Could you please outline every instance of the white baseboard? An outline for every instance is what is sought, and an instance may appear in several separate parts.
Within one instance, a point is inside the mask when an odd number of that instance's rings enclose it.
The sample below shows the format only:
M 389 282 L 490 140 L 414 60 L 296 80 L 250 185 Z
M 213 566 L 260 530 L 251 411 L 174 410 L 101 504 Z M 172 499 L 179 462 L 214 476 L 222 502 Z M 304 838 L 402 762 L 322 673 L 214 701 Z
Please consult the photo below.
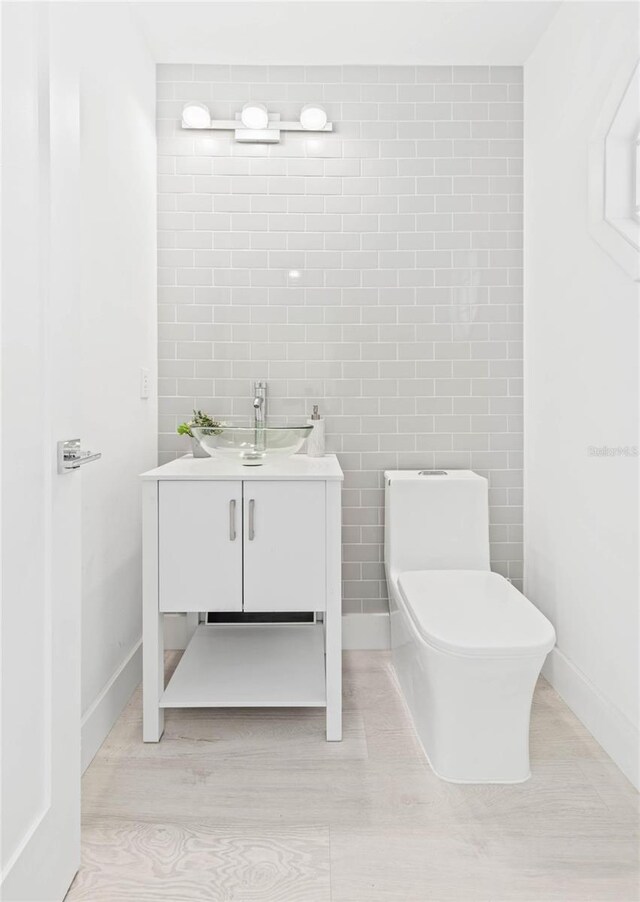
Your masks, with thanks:
M 640 735 L 638 730 L 625 714 L 619 710 L 611 700 L 605 697 L 571 661 L 555 647 L 548 657 L 543 668 L 543 674 L 571 709 L 636 788 L 640 789 Z
M 112 727 L 141 681 L 142 675 L 142 644 L 140 639 L 83 716 L 81 723 L 81 765 L 84 772 L 101 746 Z
M 343 650 L 386 649 L 390 647 L 389 617 L 387 613 L 367 613 L 363 614 L 345 614 L 342 619 L 343 641 Z
M 343 634 L 343 650 L 388 649 L 390 645 L 389 624 L 389 616 L 385 613 L 371 613 L 367 614 L 352 614 L 344 615 L 342 620 Z M 187 616 L 183 614 L 166 614 L 164 618 L 164 636 L 166 649 L 182 649 L 186 647 L 189 630 Z

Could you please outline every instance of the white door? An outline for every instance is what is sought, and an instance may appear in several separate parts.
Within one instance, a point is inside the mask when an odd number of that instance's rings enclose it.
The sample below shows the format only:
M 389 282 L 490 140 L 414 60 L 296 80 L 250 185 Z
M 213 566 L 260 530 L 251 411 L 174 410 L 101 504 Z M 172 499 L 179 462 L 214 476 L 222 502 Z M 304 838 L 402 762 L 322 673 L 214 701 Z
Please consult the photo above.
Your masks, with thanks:
M 229 481 L 167 481 L 159 483 L 159 598 L 160 610 L 165 612 L 242 611 L 242 483 Z
M 244 485 L 244 611 L 249 612 L 318 611 L 326 608 L 325 527 L 325 486 L 324 482 L 246 481 Z
M 79 436 L 76 373 L 78 306 L 78 215 L 77 200 L 79 137 L 78 66 L 68 4 L 7 3 L 2 7 L 2 402 L 1 419 L 2 605 L 2 900 L 61 901 L 80 863 L 80 592 L 81 470 L 59 476 L 56 464 L 56 442 Z

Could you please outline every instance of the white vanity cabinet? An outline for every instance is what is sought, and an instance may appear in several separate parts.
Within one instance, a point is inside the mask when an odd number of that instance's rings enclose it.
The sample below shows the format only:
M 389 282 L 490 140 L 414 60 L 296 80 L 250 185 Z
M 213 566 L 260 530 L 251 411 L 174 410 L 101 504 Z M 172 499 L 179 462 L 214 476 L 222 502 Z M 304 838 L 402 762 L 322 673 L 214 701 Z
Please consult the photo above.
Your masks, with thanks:
M 242 611 L 243 602 L 242 497 L 242 483 L 234 481 L 203 481 L 167 480 L 158 483 L 159 527 L 158 531 L 159 609 L 166 612 Z
M 324 611 L 326 607 L 326 491 L 324 482 L 299 480 L 295 481 L 253 479 L 245 481 L 210 481 L 164 480 L 159 483 L 159 607 L 162 612 L 257 612 Z
M 327 708 L 327 739 L 341 739 L 341 470 L 334 455 L 316 459 L 299 455 L 259 467 L 246 467 L 231 461 L 185 457 L 143 474 L 143 547 L 144 605 L 143 615 L 144 741 L 159 741 L 163 730 L 163 712 L 166 707 L 319 706 Z M 212 624 L 192 622 L 195 631 L 173 676 L 165 687 L 163 661 L 163 615 L 169 613 L 232 612 L 259 613 L 294 611 L 316 612 L 315 622 L 302 624 Z
M 315 481 L 282 482 L 278 481 L 254 481 L 244 484 L 244 608 L 246 612 L 322 611 L 326 610 L 326 491 L 324 483 Z

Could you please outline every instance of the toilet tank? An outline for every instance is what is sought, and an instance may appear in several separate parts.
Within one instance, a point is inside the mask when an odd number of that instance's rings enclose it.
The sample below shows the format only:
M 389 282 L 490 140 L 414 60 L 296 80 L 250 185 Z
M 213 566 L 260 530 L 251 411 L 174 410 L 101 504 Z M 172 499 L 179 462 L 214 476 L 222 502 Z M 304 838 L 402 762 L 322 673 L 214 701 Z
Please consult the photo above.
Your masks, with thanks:
M 409 570 L 443 569 L 486 570 L 490 569 L 488 506 L 488 481 L 474 472 L 465 470 L 443 470 L 433 471 L 402 470 L 385 472 L 385 562 L 388 572 L 398 573 Z

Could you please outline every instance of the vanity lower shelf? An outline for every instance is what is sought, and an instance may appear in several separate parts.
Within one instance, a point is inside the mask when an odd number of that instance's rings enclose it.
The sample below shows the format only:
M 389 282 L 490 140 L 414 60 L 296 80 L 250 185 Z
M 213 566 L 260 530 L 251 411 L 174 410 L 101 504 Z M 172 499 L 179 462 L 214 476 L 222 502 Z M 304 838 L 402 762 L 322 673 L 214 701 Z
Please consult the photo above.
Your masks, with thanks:
M 322 707 L 326 706 L 324 628 L 322 623 L 295 625 L 223 625 L 199 624 L 160 700 L 160 708 L 199 707 Z

